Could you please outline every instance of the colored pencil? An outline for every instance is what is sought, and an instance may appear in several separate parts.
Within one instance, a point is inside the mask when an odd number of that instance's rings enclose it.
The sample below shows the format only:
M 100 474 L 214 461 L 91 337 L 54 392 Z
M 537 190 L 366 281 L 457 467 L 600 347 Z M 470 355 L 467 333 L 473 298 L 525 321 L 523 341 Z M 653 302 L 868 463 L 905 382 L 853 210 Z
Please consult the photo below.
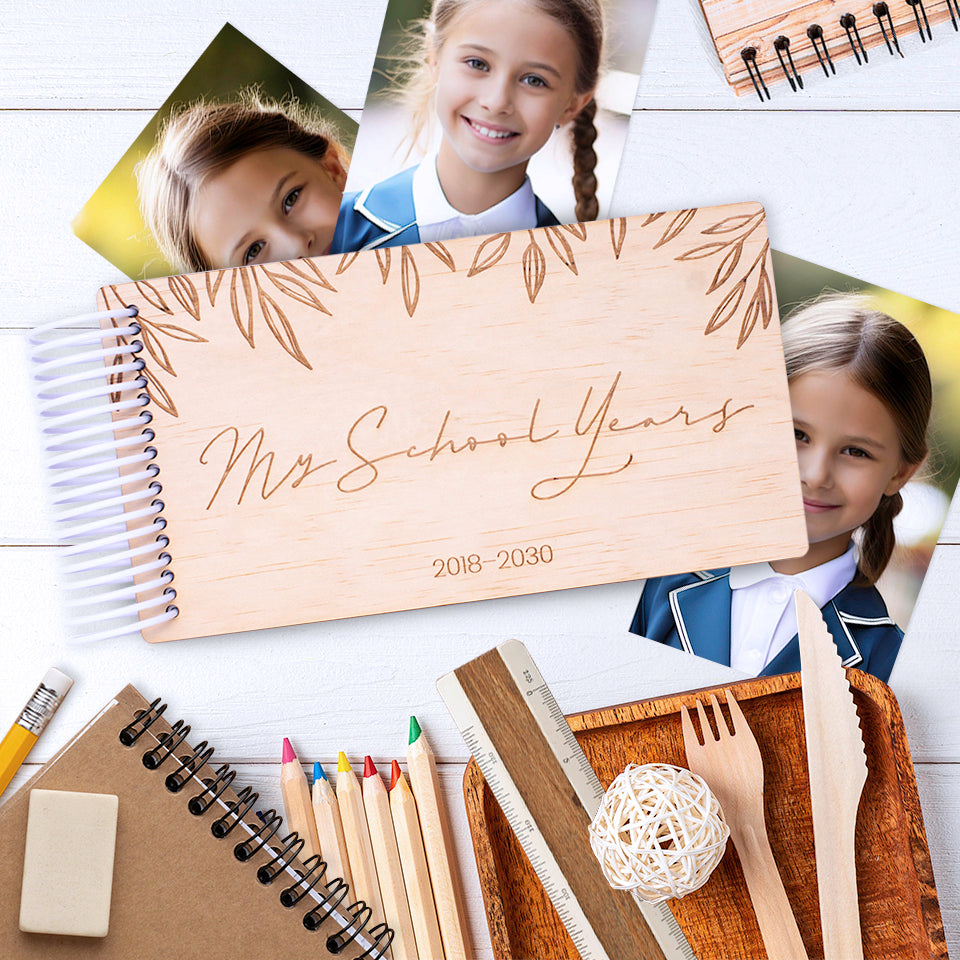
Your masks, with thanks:
M 5 790 L 73 684 L 73 680 L 55 668 L 50 668 L 37 688 L 0 744 L 0 795 Z
M 307 780 L 301 764 L 289 740 L 285 737 L 283 741 L 280 783 L 286 820 L 291 831 L 296 831 L 305 842 L 299 857 L 301 861 L 320 853 L 320 845 Z
M 444 955 L 442 941 L 415 799 L 396 760 L 392 764 L 391 782 L 389 794 L 391 812 L 419 957 L 434 960 L 443 960 Z
M 319 761 L 314 763 L 314 774 L 312 800 L 315 821 L 320 842 L 321 853 L 327 864 L 327 882 L 337 877 L 341 878 L 352 888 L 353 883 L 339 809 L 336 796 Z
M 372 843 L 382 901 L 387 922 L 394 932 L 394 937 L 391 947 L 394 960 L 417 960 L 416 940 L 405 889 L 400 858 L 391 815 L 389 798 L 382 780 L 371 758 L 367 756 L 364 761 L 364 774 L 362 791 L 365 810 Z
M 434 754 L 415 717 L 411 717 L 408 750 L 408 770 L 420 818 L 421 827 L 446 960 L 464 960 L 471 955 L 463 892 L 452 835 L 441 792 Z
M 354 899 L 363 901 L 371 908 L 372 917 L 367 929 L 385 920 L 370 834 L 362 801 L 361 788 L 345 754 L 342 750 L 339 754 L 336 792 L 352 877 L 354 882 L 353 889 Z

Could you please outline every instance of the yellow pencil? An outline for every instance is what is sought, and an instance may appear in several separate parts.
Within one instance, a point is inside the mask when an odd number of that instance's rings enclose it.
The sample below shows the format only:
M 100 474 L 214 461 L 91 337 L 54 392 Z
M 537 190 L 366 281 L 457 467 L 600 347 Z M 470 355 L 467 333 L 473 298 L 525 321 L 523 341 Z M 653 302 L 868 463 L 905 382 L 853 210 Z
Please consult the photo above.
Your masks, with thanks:
M 315 821 L 320 842 L 321 853 L 327 864 L 327 882 L 337 877 L 342 878 L 352 889 L 353 883 L 340 814 L 336 796 L 319 761 L 314 762 L 314 774 L 312 800 Z
M 408 750 L 408 771 L 417 805 L 446 960 L 464 960 L 471 955 L 463 892 L 460 879 L 452 835 L 441 793 L 434 754 L 415 717 L 411 717 Z
M 343 751 L 339 753 L 336 792 L 349 859 L 350 869 L 354 882 L 353 889 L 354 899 L 363 901 L 372 909 L 372 917 L 368 928 L 384 921 L 384 916 L 371 840 L 362 799 L 360 785 Z
M 55 668 L 50 668 L 13 725 L 0 744 L 0 795 L 5 790 L 73 684 L 73 680 Z
M 418 955 L 425 960 L 443 960 L 444 955 L 441 936 L 415 799 L 398 763 L 393 760 L 389 795 L 391 811 L 413 925 Z
M 289 828 L 297 833 L 304 842 L 299 858 L 301 861 L 320 853 L 320 845 L 307 780 L 301 764 L 289 740 L 284 737 L 282 751 L 282 760 L 280 782 L 285 814 Z
M 364 775 L 362 791 L 365 810 L 372 843 L 382 901 L 387 922 L 395 932 L 391 947 L 394 960 L 417 960 L 417 949 L 390 808 L 389 799 L 382 780 L 371 758 L 367 756 L 364 762 Z

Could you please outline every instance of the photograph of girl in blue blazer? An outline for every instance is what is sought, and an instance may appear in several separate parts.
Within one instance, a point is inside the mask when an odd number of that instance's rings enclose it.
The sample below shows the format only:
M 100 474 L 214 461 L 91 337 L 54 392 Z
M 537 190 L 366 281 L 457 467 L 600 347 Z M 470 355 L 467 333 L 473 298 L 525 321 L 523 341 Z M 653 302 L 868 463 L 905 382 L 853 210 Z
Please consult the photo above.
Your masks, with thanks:
M 360 191 L 344 195 L 332 249 L 334 253 L 559 224 L 557 218 L 534 193 L 526 170 L 530 160 L 561 126 L 571 125 L 570 140 L 574 163 L 573 181 L 577 221 L 595 220 L 598 214 L 595 141 L 596 92 L 602 63 L 604 22 L 601 0 L 434 0 L 428 18 L 420 23 L 395 79 L 409 112 L 411 149 L 438 123 L 442 135 L 436 155 Z
M 800 670 L 793 592 L 799 588 L 811 595 L 821 609 L 843 661 L 887 681 L 904 634 L 891 618 L 875 584 L 889 562 L 896 542 L 893 521 L 902 508 L 901 490 L 926 460 L 932 397 L 931 377 L 922 348 L 907 327 L 878 310 L 864 297 L 826 294 L 786 319 L 782 331 L 809 548 L 803 557 L 746 566 L 656 578 L 646 581 L 631 627 L 632 632 L 753 674 L 770 675 Z

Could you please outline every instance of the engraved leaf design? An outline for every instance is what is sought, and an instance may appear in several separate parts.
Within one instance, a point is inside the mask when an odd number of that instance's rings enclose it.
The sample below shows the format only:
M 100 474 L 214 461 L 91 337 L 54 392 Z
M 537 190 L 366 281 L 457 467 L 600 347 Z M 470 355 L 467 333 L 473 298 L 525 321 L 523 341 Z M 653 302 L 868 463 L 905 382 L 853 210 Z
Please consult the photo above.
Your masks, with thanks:
M 156 287 L 152 284 L 146 281 L 137 281 L 135 285 L 138 291 L 145 300 L 157 309 L 164 313 L 172 315 L 174 311 L 170 308 Z
M 679 211 L 670 222 L 667 228 L 663 233 L 658 241 L 654 245 L 654 250 L 670 242 L 678 236 L 696 215 L 697 209 L 688 209 Z
M 645 227 L 648 226 L 664 216 L 666 216 L 664 212 L 648 214 L 641 223 L 641 227 Z
M 687 251 L 674 258 L 678 261 L 688 261 L 707 258 L 716 254 L 727 247 L 728 243 L 720 241 L 706 244 Z
M 201 321 L 200 312 L 199 297 L 195 286 L 190 278 L 183 276 L 170 276 L 168 280 L 168 286 L 171 292 L 186 312 L 196 320 Z
M 194 343 L 207 343 L 207 339 L 194 332 L 175 325 L 166 323 L 152 322 L 150 326 L 159 333 L 162 333 L 174 339 Z
M 297 263 L 291 262 L 282 263 L 277 265 L 309 282 L 323 287 L 333 292 L 337 292 L 336 288 L 328 281 L 323 273 L 317 265 L 310 259 L 304 259 L 300 261 L 303 265 L 303 270 Z
M 412 317 L 418 303 L 420 292 L 420 284 L 419 275 L 414 256 L 408 247 L 403 247 L 401 255 L 401 283 L 404 302 L 409 316 Z
M 523 276 L 529 301 L 533 304 L 542 286 L 546 275 L 546 264 L 544 254 L 531 233 L 530 240 L 522 255 Z
M 261 312 L 272 334 L 283 349 L 308 369 L 313 369 L 300 347 L 292 326 L 283 311 L 277 303 L 261 286 L 255 272 L 253 276 L 257 291 L 257 296 Z
M 167 353 L 157 337 L 151 331 L 145 322 L 141 324 L 141 330 L 139 338 L 143 343 L 146 350 L 156 363 L 164 370 L 168 373 L 175 375 L 174 369 Z
M 721 327 L 736 313 L 745 291 L 747 278 L 743 277 L 723 299 L 712 315 L 705 329 L 704 334 L 709 335 Z
M 451 253 L 443 243 L 438 242 L 427 242 L 423 245 L 453 272 L 457 271 L 454 259 Z
M 712 235 L 735 232 L 750 223 L 758 214 L 745 214 L 728 217 L 702 230 L 701 233 L 707 235 Z
M 220 270 L 215 273 L 209 272 L 205 273 L 205 281 L 208 299 L 211 306 L 215 306 L 215 300 L 226 271 Z
M 627 222 L 625 218 L 617 218 L 616 220 L 610 219 L 609 224 L 612 245 L 615 257 L 618 261 L 625 238 L 627 229 Z M 644 226 L 653 221 L 648 216 L 643 223 Z M 654 220 L 663 214 L 653 215 Z
M 565 224 L 561 225 L 561 228 L 572 234 L 582 241 L 585 241 L 587 237 L 586 225 L 583 223 L 578 222 L 571 224 Z
M 111 372 L 108 376 L 108 384 L 118 386 L 124 382 L 124 373 Z M 111 364 L 115 367 L 123 364 L 126 358 L 119 354 L 114 356 Z M 121 400 L 119 390 L 110 393 L 109 398 L 111 403 L 117 403 Z M 123 337 L 117 337 L 118 345 L 128 343 L 127 338 Z
M 255 345 L 253 325 L 254 309 L 252 294 L 248 272 L 243 269 L 233 270 L 230 279 L 230 302 L 233 315 L 238 328 L 252 349 Z
M 742 321 L 737 343 L 735 349 L 739 349 L 746 341 L 753 329 L 760 312 L 760 304 L 757 292 L 755 292 L 746 310 Z
M 751 267 L 751 272 L 759 263 L 760 269 L 755 290 L 745 313 L 738 338 L 737 350 L 743 345 L 754 330 L 757 319 L 761 320 L 762 328 L 766 329 L 770 322 L 772 315 L 772 291 L 770 281 L 766 269 L 766 256 L 770 243 L 766 243 L 760 255 Z
M 148 391 L 151 401 L 173 417 L 179 417 L 178 410 L 168 391 L 149 369 L 145 368 L 140 374 L 146 378 Z
M 468 278 L 474 276 L 495 265 L 505 255 L 510 243 L 510 233 L 500 233 L 486 238 L 479 246 L 467 274 Z
M 336 271 L 336 275 L 339 275 L 345 272 L 355 261 L 360 251 L 355 251 L 351 253 L 345 253 L 341 258 Z
M 383 284 L 386 284 L 389 276 L 391 263 L 391 252 L 390 248 L 379 248 L 374 251 L 381 274 Z
M 760 277 L 758 284 L 758 291 L 760 296 L 762 323 L 763 330 L 767 328 L 772 318 L 772 293 L 771 284 L 765 263 L 761 268 Z
M 722 259 L 707 290 L 707 294 L 712 293 L 727 282 L 738 264 L 742 253 L 743 245 L 745 238 L 741 238 Z
M 569 243 L 557 227 L 547 227 L 545 232 L 547 237 L 548 242 L 561 261 L 574 275 L 578 275 L 578 272 L 572 249 Z
M 265 267 L 261 267 L 264 274 L 276 288 L 287 296 L 328 316 L 332 314 L 319 299 L 304 281 L 295 276 L 288 276 Z

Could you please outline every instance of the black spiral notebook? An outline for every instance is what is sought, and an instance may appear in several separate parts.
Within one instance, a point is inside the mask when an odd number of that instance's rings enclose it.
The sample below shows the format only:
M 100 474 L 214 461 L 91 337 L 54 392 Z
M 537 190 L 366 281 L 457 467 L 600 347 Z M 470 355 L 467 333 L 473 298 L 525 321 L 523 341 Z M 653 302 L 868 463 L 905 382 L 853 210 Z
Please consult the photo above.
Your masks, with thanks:
M 727 80 L 738 95 L 754 92 L 763 100 L 770 99 L 769 85 L 786 81 L 795 92 L 804 87 L 803 76 L 806 71 L 821 71 L 830 78 L 842 70 L 868 64 L 873 56 L 905 57 L 905 39 L 911 51 L 918 49 L 917 36 L 924 44 L 932 40 L 936 31 L 960 32 L 960 0 L 891 0 L 884 2 L 864 0 L 699 0 L 706 21 Z
M 18 792 L 0 808 L 0 957 L 21 960 L 71 958 L 113 958 L 117 960 L 195 960 L 233 956 L 275 960 L 335 955 L 352 960 L 379 957 L 393 937 L 384 923 L 371 927 L 369 909 L 355 901 L 347 883 L 329 875 L 321 858 L 296 859 L 302 843 L 296 833 L 286 834 L 280 817 L 272 810 L 257 818 L 258 795 L 249 788 L 234 787 L 235 772 L 226 764 L 217 764 L 206 741 L 189 746 L 190 727 L 181 721 L 168 723 L 159 700 L 150 704 L 131 686 L 125 688 Z M 103 939 L 22 933 L 17 926 L 29 796 L 31 788 L 117 794 L 119 807 L 109 932 Z

